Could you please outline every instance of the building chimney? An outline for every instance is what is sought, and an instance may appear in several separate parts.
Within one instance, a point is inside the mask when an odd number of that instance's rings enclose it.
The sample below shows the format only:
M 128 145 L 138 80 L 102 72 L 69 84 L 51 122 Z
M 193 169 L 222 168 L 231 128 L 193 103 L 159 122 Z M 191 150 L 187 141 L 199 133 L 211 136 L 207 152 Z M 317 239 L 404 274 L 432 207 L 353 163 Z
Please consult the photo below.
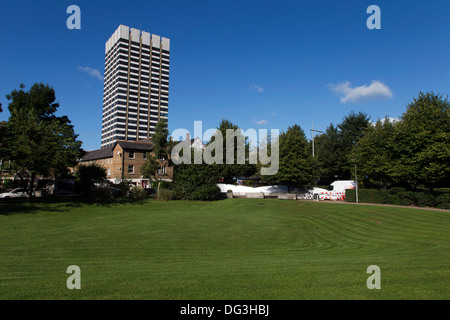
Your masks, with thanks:
M 190 132 L 186 133 L 186 140 L 189 141 L 190 141 L 190 133 L 188 133 Z

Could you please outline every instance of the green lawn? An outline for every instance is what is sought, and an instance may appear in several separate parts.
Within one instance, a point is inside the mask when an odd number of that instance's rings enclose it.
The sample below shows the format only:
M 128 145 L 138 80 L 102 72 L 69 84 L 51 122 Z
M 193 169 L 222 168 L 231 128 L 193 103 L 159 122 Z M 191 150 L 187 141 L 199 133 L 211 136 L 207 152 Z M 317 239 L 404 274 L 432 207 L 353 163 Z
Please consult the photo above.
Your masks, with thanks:
M 287 299 L 450 299 L 450 213 L 417 209 L 343 204 L 272 200 L 230 199 L 209 203 L 180 201 L 164 202 L 149 200 L 141 204 L 125 204 L 105 206 L 66 200 L 55 203 L 36 203 L 0 202 L 0 299 L 190 299 L 239 299 Z M 66 270 L 69 265 L 78 265 L 81 269 L 81 290 L 69 290 L 66 286 L 67 275 Z M 381 268 L 381 290 L 369 290 L 365 284 L 369 275 L 365 271 L 370 264 Z

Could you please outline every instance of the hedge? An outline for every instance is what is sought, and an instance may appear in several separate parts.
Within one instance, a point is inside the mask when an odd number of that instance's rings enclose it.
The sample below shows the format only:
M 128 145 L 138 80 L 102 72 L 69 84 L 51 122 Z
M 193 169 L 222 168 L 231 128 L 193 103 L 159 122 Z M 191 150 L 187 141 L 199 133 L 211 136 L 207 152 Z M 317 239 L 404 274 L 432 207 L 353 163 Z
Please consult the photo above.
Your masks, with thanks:
M 450 209 L 450 193 L 442 192 L 416 191 L 400 189 L 381 190 L 373 189 L 358 189 L 358 202 L 364 203 L 387 204 L 408 206 L 410 205 L 422 207 L 435 207 L 443 209 Z M 346 189 L 346 202 L 356 202 L 356 189 Z

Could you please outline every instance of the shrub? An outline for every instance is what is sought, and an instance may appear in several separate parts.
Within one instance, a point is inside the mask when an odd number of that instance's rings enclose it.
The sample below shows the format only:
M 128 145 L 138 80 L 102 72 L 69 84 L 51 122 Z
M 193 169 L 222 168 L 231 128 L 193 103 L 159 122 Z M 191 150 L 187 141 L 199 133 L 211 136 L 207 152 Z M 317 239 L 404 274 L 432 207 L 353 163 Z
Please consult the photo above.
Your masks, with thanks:
M 140 186 L 133 186 L 130 191 L 130 198 L 135 199 L 133 200 L 141 201 L 145 199 L 146 195 L 145 190 Z
M 209 185 L 205 185 L 198 188 L 193 192 L 191 194 L 191 200 L 207 201 L 218 200 L 220 196 L 220 189 L 219 187 L 215 185 L 213 186 Z
M 92 190 L 91 195 L 92 198 L 96 201 L 107 203 L 112 202 L 114 199 L 113 195 L 110 188 L 108 187 L 102 186 Z
M 381 190 L 371 189 L 358 189 L 358 202 L 365 203 L 376 203 L 381 204 L 385 203 L 385 197 L 382 192 Z M 346 202 L 356 202 L 356 189 L 347 189 L 346 192 L 345 196 L 346 198 Z
M 206 185 L 212 190 L 216 190 L 211 194 L 214 196 L 216 192 L 220 193 L 220 189 L 216 188 L 217 180 L 216 176 L 221 176 L 216 173 L 216 166 L 204 164 L 195 165 L 185 164 L 179 164 L 174 167 L 174 175 L 173 188 L 176 198 L 189 200 L 210 198 L 210 196 L 203 196 L 201 193 L 206 192 Z
M 5 179 L 3 182 L 3 188 L 6 189 L 11 189 L 13 185 L 13 180 L 11 179 Z
M 421 207 L 435 207 L 436 205 L 436 200 L 439 195 L 435 195 L 430 192 L 426 191 L 424 192 L 415 192 L 414 199 L 414 204 Z
M 437 208 L 444 209 L 450 209 L 450 193 L 443 193 L 436 197 L 435 202 Z
M 171 190 L 163 188 L 160 188 L 159 193 L 157 197 L 157 200 L 164 201 L 169 201 L 174 199 L 174 192 Z
M 117 188 L 119 189 L 122 196 L 126 196 L 128 192 L 130 192 L 131 187 L 132 185 L 132 181 L 127 179 L 123 179 L 117 184 Z
M 400 189 L 394 189 L 386 190 L 366 189 L 359 189 L 358 194 L 359 202 L 364 203 L 372 203 L 387 204 L 407 206 L 413 205 L 423 207 L 434 207 L 445 208 L 449 206 L 450 198 L 450 193 L 432 193 L 428 191 L 415 191 Z M 346 202 L 356 202 L 356 189 L 350 189 L 346 191 Z
M 83 195 L 89 195 L 92 187 L 95 181 L 102 181 L 107 177 L 107 172 L 105 168 L 100 165 L 96 163 L 91 163 L 93 164 L 83 165 L 83 164 L 77 167 L 75 173 L 76 181 L 80 184 L 76 187 L 82 191 Z
M 388 191 L 385 191 L 385 203 L 388 204 L 407 206 L 416 204 L 415 203 L 415 197 L 414 192 L 410 191 L 392 190 Z
M 166 181 L 162 180 L 162 181 L 161 181 L 156 180 L 152 181 L 151 187 L 156 190 L 158 189 L 158 183 L 161 190 L 161 188 L 172 190 L 173 186 L 173 183 L 170 181 Z

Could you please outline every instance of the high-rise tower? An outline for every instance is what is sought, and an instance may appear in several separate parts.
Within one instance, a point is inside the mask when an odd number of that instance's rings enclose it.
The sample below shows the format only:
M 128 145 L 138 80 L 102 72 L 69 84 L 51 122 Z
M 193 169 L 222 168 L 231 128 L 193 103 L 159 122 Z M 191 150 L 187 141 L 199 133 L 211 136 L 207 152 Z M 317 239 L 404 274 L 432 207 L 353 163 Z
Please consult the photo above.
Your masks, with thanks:
M 160 119 L 168 119 L 169 73 L 170 47 L 170 40 L 166 38 L 121 25 L 106 43 L 105 58 L 105 66 L 101 149 L 111 146 L 118 140 L 133 141 L 143 140 L 151 137 L 154 132 L 156 124 Z

